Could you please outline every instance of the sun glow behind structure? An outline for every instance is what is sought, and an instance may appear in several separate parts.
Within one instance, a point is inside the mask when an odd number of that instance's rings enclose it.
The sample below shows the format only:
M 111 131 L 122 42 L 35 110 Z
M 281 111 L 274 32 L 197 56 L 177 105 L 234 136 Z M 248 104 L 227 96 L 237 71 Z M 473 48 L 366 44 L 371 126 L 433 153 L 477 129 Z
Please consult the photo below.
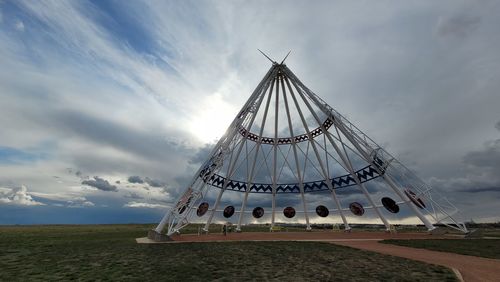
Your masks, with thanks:
M 225 219 L 239 213 L 236 230 L 240 231 L 246 214 L 251 213 L 254 218 L 269 222 L 272 231 L 277 220 L 293 220 L 296 214 L 305 221 L 306 229 L 310 230 L 311 217 L 340 216 L 345 230 L 351 229 L 347 215 L 349 211 L 357 217 L 363 216 L 368 210 L 384 224 L 387 231 L 392 230 L 386 213 L 397 214 L 400 210 L 399 205 L 406 207 L 406 217 L 412 213 L 431 231 L 435 229 L 432 222 L 443 224 L 467 233 L 466 225 L 455 219 L 458 209 L 445 198 L 435 191 L 354 125 L 305 86 L 282 61 L 279 65 L 264 54 L 272 62 L 272 66 L 236 116 L 205 162 L 195 174 L 190 184 L 175 205 L 164 217 L 156 229 L 149 233 L 151 240 L 161 238 L 163 229 L 167 227 L 167 237 L 188 225 L 194 215 L 207 219 L 203 230 L 207 232 L 215 214 L 222 212 Z M 272 203 L 270 216 L 262 217 L 265 212 L 261 206 L 247 207 L 249 195 L 254 194 L 252 203 Z M 276 212 L 282 208 L 285 219 Z M 318 204 L 316 211 L 312 210 L 312 204 Z M 238 197 L 222 197 L 229 193 Z M 224 203 L 229 203 L 224 209 L 219 208 Z M 374 180 L 381 180 L 379 184 L 373 184 Z M 241 202 L 240 206 L 234 206 L 234 202 Z M 299 206 L 299 210 L 294 209 L 293 205 Z
M 194 114 L 189 124 L 189 131 L 201 141 L 205 143 L 212 143 L 222 136 L 227 128 L 227 124 L 230 124 L 234 115 L 238 111 L 235 107 L 225 101 L 220 93 L 215 93 L 215 94 L 205 98 L 199 103 L 200 107 L 198 111 Z

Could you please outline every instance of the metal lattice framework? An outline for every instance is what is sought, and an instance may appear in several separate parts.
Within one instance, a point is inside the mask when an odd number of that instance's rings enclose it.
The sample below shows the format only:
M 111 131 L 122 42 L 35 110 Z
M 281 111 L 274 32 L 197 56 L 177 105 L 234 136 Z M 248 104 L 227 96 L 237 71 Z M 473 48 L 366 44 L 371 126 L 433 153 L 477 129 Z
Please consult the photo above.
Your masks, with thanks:
M 310 230 L 310 215 L 315 212 L 308 210 L 307 194 L 313 192 L 325 192 L 331 195 L 322 197 L 323 201 L 332 201 L 334 205 L 331 216 L 339 215 L 346 230 L 351 229 L 345 213 L 350 210 L 354 213 L 362 209 L 372 210 L 389 231 L 391 227 L 383 207 L 393 213 L 399 211 L 399 207 L 386 207 L 387 202 L 408 206 L 407 211 L 415 216 L 430 230 L 436 229 L 433 224 L 440 223 L 467 233 L 467 226 L 455 219 L 458 209 L 433 189 L 303 84 L 284 63 L 274 63 L 211 152 L 208 158 L 195 174 L 188 187 L 175 206 L 167 212 L 155 230 L 159 234 L 166 228 L 166 235 L 171 235 L 187 225 L 194 216 L 200 215 L 200 208 L 204 209 L 201 215 L 206 219 L 205 232 L 219 209 L 223 193 L 245 193 L 239 206 L 237 230 L 240 230 L 247 207 L 249 193 L 269 194 L 272 200 L 271 215 L 271 228 L 275 225 L 276 199 L 279 194 L 300 195 L 298 199 L 301 203 L 306 225 Z M 339 192 L 354 189 L 366 203 L 364 207 L 357 202 L 351 204 L 349 208 L 341 201 Z M 209 188 L 218 190 L 213 203 L 205 202 Z M 382 199 L 383 205 L 376 204 L 376 199 L 380 197 L 389 192 L 397 201 Z M 379 181 L 378 190 L 368 186 L 375 178 Z

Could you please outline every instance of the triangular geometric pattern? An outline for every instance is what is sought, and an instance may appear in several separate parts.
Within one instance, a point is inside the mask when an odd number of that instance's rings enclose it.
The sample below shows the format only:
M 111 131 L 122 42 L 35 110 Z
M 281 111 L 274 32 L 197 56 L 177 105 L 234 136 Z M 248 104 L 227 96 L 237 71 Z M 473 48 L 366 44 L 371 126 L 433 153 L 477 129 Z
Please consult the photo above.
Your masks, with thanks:
M 234 215 L 237 220 L 237 230 L 240 231 L 244 218 L 251 216 L 262 224 L 262 215 L 267 214 L 272 229 L 278 215 L 288 219 L 301 213 L 308 230 L 311 217 L 340 217 L 346 230 L 350 230 L 349 217 L 365 215 L 365 211 L 370 211 L 390 230 L 389 218 L 404 210 L 407 216 L 413 214 L 431 231 L 437 222 L 467 233 L 466 226 L 454 218 L 458 211 L 446 198 L 441 196 L 417 176 L 303 84 L 284 63 L 274 63 L 213 149 L 209 157 L 194 175 L 190 184 L 172 209 L 168 211 L 154 231 L 161 234 L 165 229 L 167 237 L 174 234 L 190 223 L 194 218 L 205 220 L 205 232 L 214 219 L 214 215 L 222 213 L 226 219 Z M 249 194 L 259 194 L 271 207 L 248 207 Z M 229 193 L 240 193 L 239 201 L 222 208 L 222 195 Z M 280 207 L 277 200 L 286 201 L 291 199 L 295 206 Z M 214 198 L 206 197 L 209 190 L 216 191 Z M 310 208 L 318 200 L 326 204 Z

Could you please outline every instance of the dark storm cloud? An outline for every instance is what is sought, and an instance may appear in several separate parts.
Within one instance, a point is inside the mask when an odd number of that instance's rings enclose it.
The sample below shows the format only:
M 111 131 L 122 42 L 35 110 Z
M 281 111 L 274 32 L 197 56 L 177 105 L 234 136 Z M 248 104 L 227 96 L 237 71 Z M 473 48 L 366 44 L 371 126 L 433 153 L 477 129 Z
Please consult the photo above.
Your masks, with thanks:
M 495 128 L 500 131 L 500 121 L 499 121 L 495 124 Z
M 494 169 L 496 172 L 500 173 L 500 139 L 496 139 L 498 140 L 490 141 L 486 142 L 483 150 L 478 151 L 474 151 L 467 153 L 464 157 L 464 163 L 478 167 Z
M 115 185 L 111 185 L 108 181 L 101 178 L 95 175 L 93 180 L 86 180 L 82 181 L 82 184 L 94 187 L 100 190 L 105 191 L 112 191 L 116 192 L 118 190 L 116 186 Z
M 458 190 L 459 192 L 474 193 L 492 192 L 500 193 L 500 187 L 485 187 L 481 188 L 466 188 Z
M 124 196 L 125 198 L 134 199 L 143 199 L 145 198 L 136 193 L 132 192 Z
M 189 159 L 189 164 L 193 164 L 193 165 L 197 164 L 200 165 L 204 162 L 210 157 L 209 155 L 215 146 L 215 144 L 205 144 L 203 147 L 199 148 L 195 154 Z
M 144 131 L 138 130 L 121 123 L 119 123 L 82 112 L 59 111 L 52 114 L 51 123 L 56 123 L 60 129 L 72 134 L 76 134 L 82 138 L 87 139 L 100 144 L 111 146 L 117 149 L 132 153 L 138 156 L 150 159 L 159 160 L 164 160 L 179 152 L 186 152 L 186 148 L 183 148 L 181 144 L 173 144 L 172 141 L 167 142 L 159 132 Z M 175 135 L 177 133 L 171 132 Z
M 141 184 L 145 183 L 152 187 L 161 187 L 166 186 L 166 183 L 160 180 L 147 177 L 144 178 L 140 176 L 131 176 L 128 178 L 128 182 L 131 183 Z
M 52 109 L 49 115 L 34 111 L 29 113 L 33 119 L 41 122 L 50 130 L 52 135 L 57 137 L 61 140 L 67 140 L 70 135 L 71 140 L 90 147 L 99 148 L 107 152 L 88 150 L 71 150 L 66 152 L 66 156 L 73 161 L 73 165 L 89 173 L 96 174 L 128 174 L 138 170 L 145 171 L 155 179 L 161 176 L 165 178 L 172 177 L 178 173 L 179 168 L 184 166 L 195 150 L 181 141 L 175 143 L 164 136 L 177 136 L 179 140 L 189 140 L 189 133 L 170 129 L 156 128 L 149 123 L 149 128 L 139 129 L 131 126 L 126 122 L 119 122 L 100 116 L 93 116 L 86 112 Z M 160 181 L 153 181 L 153 185 L 159 185 Z M 50 105 L 45 105 L 50 109 Z
M 489 209 L 483 207 L 491 207 L 490 210 L 496 210 L 497 202 L 500 197 L 500 139 L 485 142 L 482 149 L 470 151 L 463 156 L 462 161 L 462 165 L 457 172 L 459 172 L 458 176 L 442 179 L 434 179 L 433 185 L 441 190 L 448 192 L 447 196 L 452 202 L 462 206 L 466 213 L 470 214 L 471 217 L 481 213 Z M 496 211 L 491 213 L 496 214 Z
M 136 183 L 140 184 L 144 183 L 144 180 L 139 176 L 129 176 L 128 178 L 128 182 L 132 183 Z
M 437 30 L 438 35 L 443 36 L 454 36 L 465 37 L 476 29 L 477 29 L 481 22 L 481 18 L 477 16 L 467 15 L 457 15 L 447 18 L 441 18 L 438 23 Z
M 160 180 L 156 179 L 152 179 L 148 177 L 146 177 L 145 180 L 146 183 L 150 185 L 148 186 L 155 187 L 162 187 L 166 185 L 166 183 Z

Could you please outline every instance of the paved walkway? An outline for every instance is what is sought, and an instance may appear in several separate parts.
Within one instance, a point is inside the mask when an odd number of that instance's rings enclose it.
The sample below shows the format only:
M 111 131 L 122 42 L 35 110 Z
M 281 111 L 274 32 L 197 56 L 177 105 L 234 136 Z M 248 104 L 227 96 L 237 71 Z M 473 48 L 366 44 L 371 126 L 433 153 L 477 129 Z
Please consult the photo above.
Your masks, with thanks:
M 451 253 L 441 252 L 393 245 L 380 243 L 374 240 L 366 241 L 333 241 L 334 244 L 372 251 L 384 254 L 392 255 L 439 265 L 445 266 L 459 271 L 464 281 L 469 282 L 482 281 L 480 282 L 493 281 L 500 281 L 500 260 L 476 257 Z

